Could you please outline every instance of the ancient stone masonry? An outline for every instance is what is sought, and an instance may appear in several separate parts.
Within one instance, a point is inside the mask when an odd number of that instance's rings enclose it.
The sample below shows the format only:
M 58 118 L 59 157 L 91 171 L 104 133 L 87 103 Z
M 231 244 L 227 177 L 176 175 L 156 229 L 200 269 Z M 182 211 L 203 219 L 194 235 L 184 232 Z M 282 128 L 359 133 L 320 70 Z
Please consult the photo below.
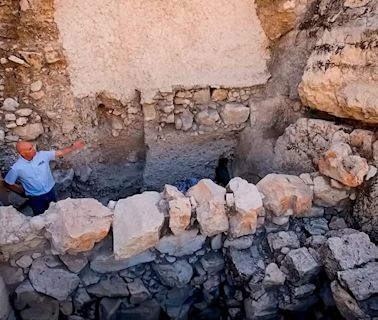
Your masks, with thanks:
M 68 199 L 52 204 L 45 214 L 35 217 L 26 217 L 10 207 L 0 207 L 0 250 L 1 256 L 0 275 L 7 286 L 0 286 L 0 294 L 6 315 L 14 313 L 22 319 L 34 319 L 38 314 L 49 320 L 64 316 L 70 319 L 93 319 L 99 312 L 101 320 L 130 315 L 141 318 L 158 319 L 161 313 L 175 320 L 189 316 L 216 319 L 226 314 L 228 319 L 258 319 L 316 311 L 325 315 L 341 313 L 348 320 L 356 314 L 370 320 L 377 316 L 374 304 L 378 291 L 374 278 L 377 271 L 378 249 L 365 233 L 348 228 L 343 218 L 339 217 L 335 200 L 330 194 L 341 192 L 342 184 L 317 173 L 295 176 L 272 174 L 263 179 L 255 186 L 240 178 L 233 178 L 226 189 L 205 178 L 183 195 L 173 186 L 166 185 L 163 193 L 147 192 L 109 203 L 109 209 L 92 199 Z M 318 184 L 324 185 L 325 179 L 328 191 L 320 193 Z M 14 312 L 9 306 L 8 293 L 13 293 L 11 302 Z M 109 233 L 112 222 L 113 232 Z

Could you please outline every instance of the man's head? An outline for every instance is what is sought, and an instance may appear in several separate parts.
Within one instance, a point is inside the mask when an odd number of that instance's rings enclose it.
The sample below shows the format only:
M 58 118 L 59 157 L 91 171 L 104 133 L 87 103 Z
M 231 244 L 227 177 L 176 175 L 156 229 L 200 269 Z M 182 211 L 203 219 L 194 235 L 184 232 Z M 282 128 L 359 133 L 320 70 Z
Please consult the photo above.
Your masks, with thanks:
M 16 148 L 17 152 L 25 159 L 29 161 L 33 159 L 36 154 L 36 150 L 33 144 L 29 142 L 25 141 L 19 141 L 18 143 L 17 141 Z

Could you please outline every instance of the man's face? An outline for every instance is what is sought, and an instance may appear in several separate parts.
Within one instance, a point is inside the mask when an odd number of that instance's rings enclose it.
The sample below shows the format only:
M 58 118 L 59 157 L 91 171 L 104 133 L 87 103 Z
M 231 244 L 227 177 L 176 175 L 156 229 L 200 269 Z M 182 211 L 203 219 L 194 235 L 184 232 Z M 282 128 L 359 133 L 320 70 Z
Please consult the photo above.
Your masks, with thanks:
M 36 150 L 33 144 L 32 143 L 28 143 L 27 145 L 26 143 L 20 151 L 20 155 L 27 160 L 32 160 L 36 154 Z

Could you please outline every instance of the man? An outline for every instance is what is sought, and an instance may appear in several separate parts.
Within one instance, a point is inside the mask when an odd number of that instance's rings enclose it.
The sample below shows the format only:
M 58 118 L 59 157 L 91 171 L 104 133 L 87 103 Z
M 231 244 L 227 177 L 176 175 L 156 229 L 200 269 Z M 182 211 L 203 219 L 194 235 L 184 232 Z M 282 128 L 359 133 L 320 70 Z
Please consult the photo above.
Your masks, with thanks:
M 82 149 L 85 145 L 82 141 L 77 141 L 70 147 L 55 151 L 43 151 L 37 152 L 33 144 L 25 141 L 21 141 L 16 144 L 17 153 L 21 154 L 19 158 L 11 168 L 4 180 L 5 185 L 11 190 L 19 194 L 26 194 L 29 199 L 29 203 L 35 216 L 41 214 L 46 210 L 47 210 L 51 202 L 56 202 L 55 183 L 49 164 L 50 161 L 54 160 L 58 157 L 62 157 L 76 150 Z M 19 180 L 21 185 L 15 183 Z

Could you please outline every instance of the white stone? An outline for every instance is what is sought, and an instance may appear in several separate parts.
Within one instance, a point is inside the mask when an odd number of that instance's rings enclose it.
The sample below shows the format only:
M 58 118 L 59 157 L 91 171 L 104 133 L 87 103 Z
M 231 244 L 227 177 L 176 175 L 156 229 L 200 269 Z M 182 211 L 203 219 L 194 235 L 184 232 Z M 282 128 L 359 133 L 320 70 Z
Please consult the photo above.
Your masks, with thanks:
M 366 181 L 370 180 L 373 177 L 377 174 L 378 170 L 375 166 L 369 165 L 369 170 L 365 178 Z
M 230 233 L 233 238 L 255 233 L 257 226 L 257 217 L 264 214 L 263 202 L 260 194 L 256 186 L 238 177 L 231 179 L 227 187 L 233 192 L 235 200 L 235 208 L 236 214 L 230 217 Z
M 33 111 L 32 109 L 26 108 L 23 108 L 16 110 L 15 114 L 18 116 L 23 117 L 27 117 L 31 115 Z
M 33 218 L 34 222 L 38 218 L 43 220 L 41 225 L 45 224 L 46 235 L 50 240 L 53 250 L 60 254 L 70 253 L 71 254 L 87 251 L 92 249 L 95 243 L 105 238 L 109 231 L 112 220 L 112 212 L 95 199 L 72 199 L 68 198 L 51 204 L 48 210 L 42 215 Z
M 19 104 L 15 99 L 11 98 L 6 98 L 3 103 L 2 110 L 11 112 L 16 110 L 19 106 Z
M 28 118 L 26 117 L 19 117 L 21 118 L 17 118 L 16 123 L 17 126 L 21 126 L 25 125 L 28 121 Z
M 12 55 L 8 57 L 8 60 L 13 62 L 17 64 L 24 65 L 27 63 L 23 60 L 13 55 Z
M 5 114 L 5 120 L 8 121 L 14 121 L 16 120 L 16 116 L 14 114 L 8 113 L 9 114 Z
M 241 124 L 247 121 L 249 117 L 250 112 L 250 108 L 245 106 L 241 104 L 237 104 L 227 103 L 221 110 L 221 117 L 223 121 L 226 125 L 236 125 Z
M 42 88 L 43 84 L 41 80 L 36 80 L 38 81 L 33 82 L 30 86 L 31 91 L 36 92 L 40 91 Z
M 116 259 L 124 259 L 140 253 L 158 244 L 160 235 L 160 231 L 164 221 L 164 212 L 158 207 L 161 197 L 159 193 L 155 192 L 145 192 L 142 194 L 133 196 L 118 201 L 114 211 L 113 231 L 114 251 Z

